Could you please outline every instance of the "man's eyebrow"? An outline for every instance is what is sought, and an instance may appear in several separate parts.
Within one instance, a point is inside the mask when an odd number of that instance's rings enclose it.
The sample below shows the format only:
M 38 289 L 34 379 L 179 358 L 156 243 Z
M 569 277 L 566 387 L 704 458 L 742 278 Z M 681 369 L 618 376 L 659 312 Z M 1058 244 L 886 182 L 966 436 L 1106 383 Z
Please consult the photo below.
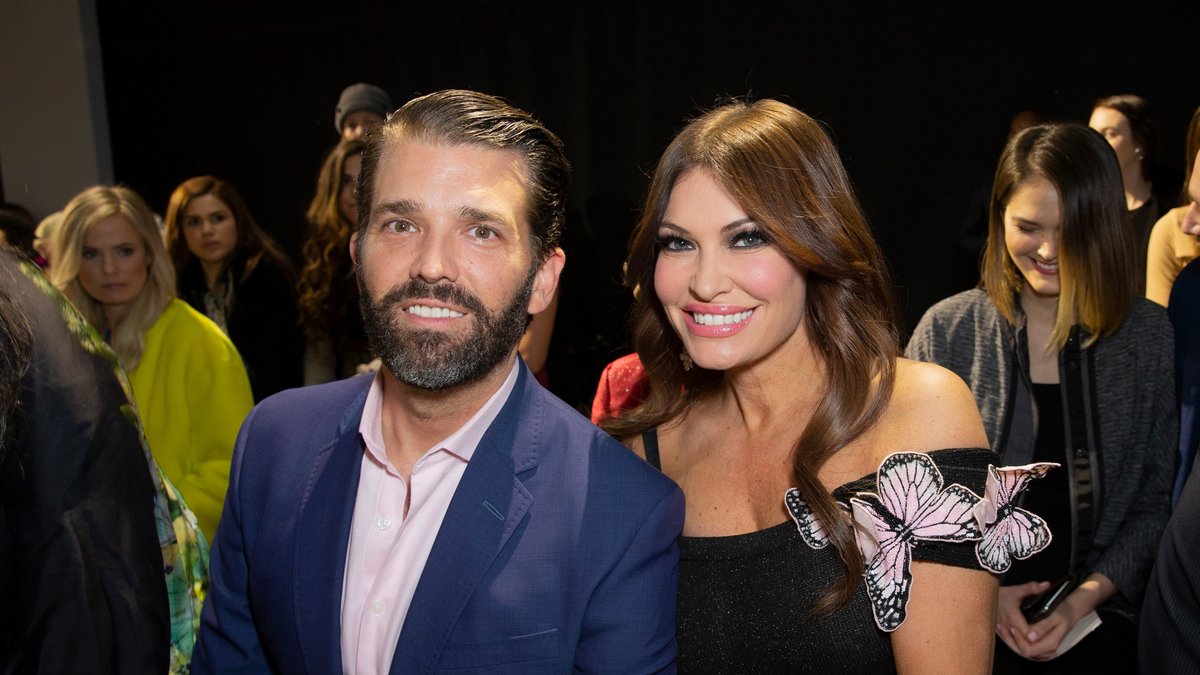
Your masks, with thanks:
M 387 214 L 399 216 L 409 216 L 418 213 L 422 210 L 421 204 L 413 200 L 403 199 L 392 201 L 379 203 L 373 210 L 373 215 L 376 216 Z
M 460 209 L 460 217 L 466 220 L 506 225 L 511 227 L 515 224 L 509 221 L 511 220 L 498 212 L 469 206 L 465 206 Z

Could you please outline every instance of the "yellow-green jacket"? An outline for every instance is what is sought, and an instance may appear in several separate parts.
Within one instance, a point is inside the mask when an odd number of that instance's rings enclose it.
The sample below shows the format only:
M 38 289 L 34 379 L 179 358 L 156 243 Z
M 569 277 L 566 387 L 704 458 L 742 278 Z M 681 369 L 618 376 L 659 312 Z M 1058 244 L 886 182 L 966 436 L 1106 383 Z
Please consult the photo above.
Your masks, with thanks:
M 152 454 L 164 472 L 178 488 L 195 513 L 202 530 L 210 540 L 215 534 L 228 484 L 231 458 L 238 431 L 253 402 L 249 381 L 240 356 L 230 341 L 215 324 L 182 301 L 174 298 L 147 333 L 145 350 L 139 363 L 130 375 L 138 409 Z

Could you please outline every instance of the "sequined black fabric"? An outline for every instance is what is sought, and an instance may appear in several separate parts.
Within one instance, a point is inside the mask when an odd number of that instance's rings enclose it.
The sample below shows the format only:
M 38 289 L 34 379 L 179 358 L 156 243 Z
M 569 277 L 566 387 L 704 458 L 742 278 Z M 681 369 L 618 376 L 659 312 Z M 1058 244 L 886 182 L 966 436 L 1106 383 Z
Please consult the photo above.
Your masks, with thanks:
M 679 644 L 678 668 L 683 673 L 894 673 L 895 669 L 889 636 L 876 627 L 865 588 L 861 583 L 850 603 L 833 613 L 814 618 L 807 616 L 829 586 L 844 574 L 844 566 L 832 546 L 815 551 L 804 542 L 791 520 L 755 533 L 721 537 L 681 537 L 680 586 L 677 635 Z M 959 483 L 982 497 L 988 464 L 999 463 L 995 454 L 985 449 L 955 449 L 930 452 L 946 483 Z M 924 542 L 913 548 L 913 559 L 979 569 L 972 542 L 954 544 Z M 874 474 L 836 489 L 834 496 L 843 501 L 859 491 L 874 491 Z

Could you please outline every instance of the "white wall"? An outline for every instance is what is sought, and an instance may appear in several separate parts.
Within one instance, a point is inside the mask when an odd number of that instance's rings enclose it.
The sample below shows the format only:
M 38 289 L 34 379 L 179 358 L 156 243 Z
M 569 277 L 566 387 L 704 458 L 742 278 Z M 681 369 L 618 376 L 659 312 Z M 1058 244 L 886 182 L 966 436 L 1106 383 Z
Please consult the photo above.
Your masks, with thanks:
M 5 200 L 26 206 L 38 219 L 62 207 L 75 193 L 93 184 L 114 181 L 106 111 L 95 0 L 0 0 L 0 182 Z

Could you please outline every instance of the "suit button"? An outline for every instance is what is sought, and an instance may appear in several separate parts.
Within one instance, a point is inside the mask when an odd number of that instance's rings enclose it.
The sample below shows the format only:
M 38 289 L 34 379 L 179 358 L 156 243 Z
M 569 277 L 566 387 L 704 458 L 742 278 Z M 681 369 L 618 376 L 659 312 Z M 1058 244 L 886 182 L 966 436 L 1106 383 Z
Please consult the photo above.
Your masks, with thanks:
M 1077 448 L 1075 452 L 1076 457 L 1081 459 L 1087 456 L 1087 451 L 1083 448 Z
M 374 615 L 379 615 L 383 613 L 385 607 L 382 600 L 375 600 L 371 606 L 371 613 Z

